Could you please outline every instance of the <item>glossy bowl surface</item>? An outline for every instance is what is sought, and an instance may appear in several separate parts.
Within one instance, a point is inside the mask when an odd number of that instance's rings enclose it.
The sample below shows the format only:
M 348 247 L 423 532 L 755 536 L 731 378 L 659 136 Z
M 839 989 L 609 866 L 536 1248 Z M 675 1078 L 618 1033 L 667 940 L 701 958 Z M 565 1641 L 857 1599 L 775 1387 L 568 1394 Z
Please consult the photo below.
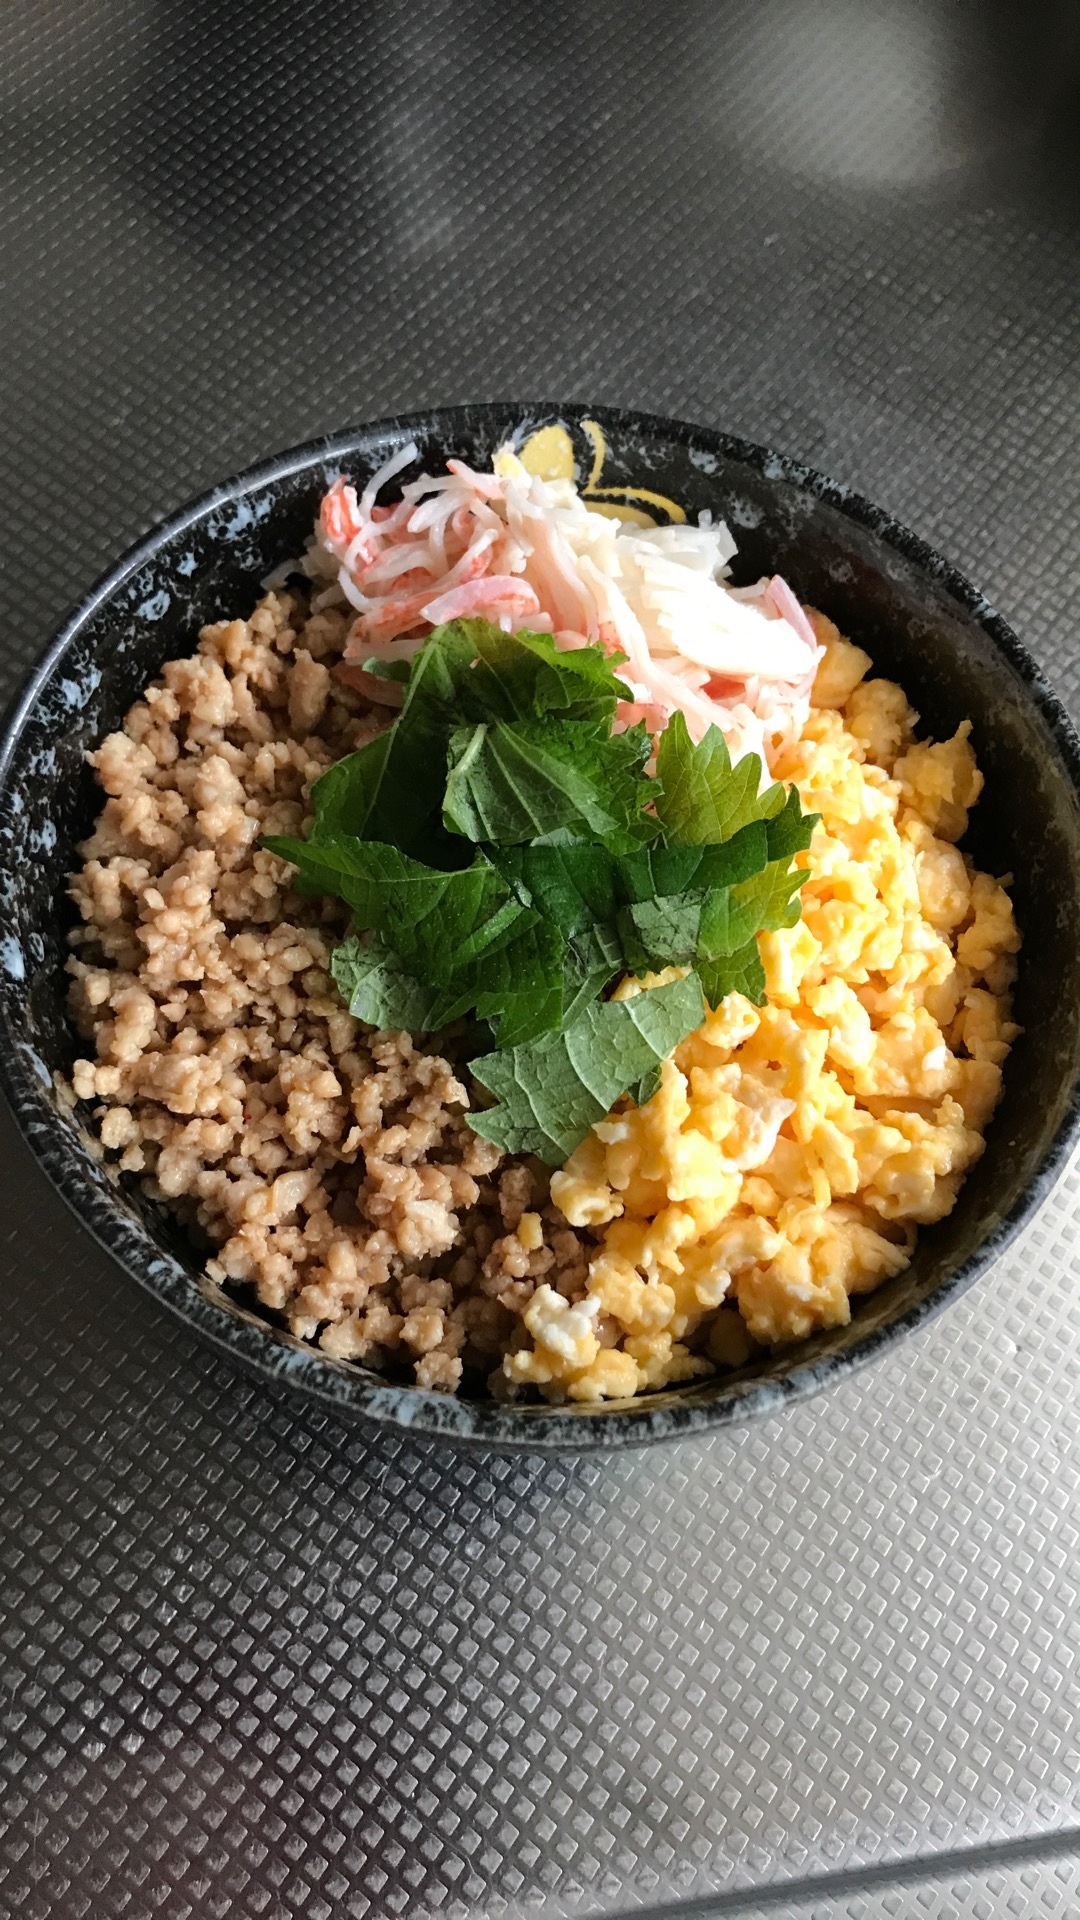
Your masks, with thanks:
M 0 752 L 0 1074 L 26 1139 L 64 1199 L 125 1271 L 202 1336 L 253 1371 L 363 1419 L 485 1446 L 550 1450 L 632 1445 L 746 1420 L 825 1386 L 901 1339 L 969 1286 L 999 1256 L 1054 1183 L 1080 1126 L 1080 743 L 1063 708 L 1014 634 L 965 578 L 888 515 L 846 488 L 775 453 L 705 428 L 624 411 L 559 404 L 490 403 L 377 422 L 298 448 L 221 485 L 152 532 L 104 577 L 62 628 L 15 708 Z M 968 716 L 986 784 L 967 844 L 981 866 L 1014 874 L 1017 917 L 1026 936 L 1016 1006 L 1024 1031 L 1007 1064 L 1005 1096 L 952 1216 L 922 1234 L 911 1268 L 856 1305 L 850 1326 L 817 1335 L 736 1373 L 601 1408 L 508 1408 L 401 1387 L 306 1347 L 201 1275 L 199 1258 L 167 1214 L 90 1152 L 84 1114 L 67 1115 L 54 1096 L 54 1074 L 67 1073 L 77 1048 L 64 1016 L 65 880 L 100 801 L 83 754 L 115 725 L 165 659 L 192 651 L 202 623 L 249 610 L 268 571 L 301 550 L 323 489 L 341 471 L 360 481 L 411 437 L 429 469 L 453 453 L 483 464 L 498 444 L 556 423 L 570 433 L 580 474 L 610 499 L 644 489 L 725 517 L 740 545 L 734 574 L 743 582 L 775 569 L 871 654 L 877 671 L 900 680 L 928 730 L 940 738 Z

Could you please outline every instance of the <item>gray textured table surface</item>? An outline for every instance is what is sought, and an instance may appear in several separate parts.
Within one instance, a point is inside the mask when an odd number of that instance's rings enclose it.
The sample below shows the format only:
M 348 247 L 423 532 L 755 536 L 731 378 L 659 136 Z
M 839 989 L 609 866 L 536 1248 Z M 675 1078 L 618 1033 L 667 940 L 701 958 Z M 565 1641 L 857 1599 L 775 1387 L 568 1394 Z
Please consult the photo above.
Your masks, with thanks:
M 502 1461 L 357 1434 L 237 1378 L 131 1289 L 54 1199 L 4 1117 L 0 1171 L 7 1319 L 3 1354 L 0 1913 L 113 1919 L 622 1912 L 719 1895 L 719 1910 L 780 1885 L 790 1918 L 1076 1913 L 1080 1786 L 1078 1177 L 1069 1177 L 1019 1248 L 947 1317 L 838 1392 L 741 1433 L 607 1462 Z M 1080 706 L 1074 603 L 1080 482 L 1080 217 L 1072 8 L 992 4 L 826 0 L 603 5 L 210 4 L 210 0 L 12 0 L 0 17 L 2 674 L 15 683 L 66 606 L 147 523 L 230 469 L 323 429 L 421 403 L 542 392 L 677 412 L 776 443 L 880 498 L 973 573 Z M 936 1878 L 857 1888 L 854 1872 L 940 1856 Z

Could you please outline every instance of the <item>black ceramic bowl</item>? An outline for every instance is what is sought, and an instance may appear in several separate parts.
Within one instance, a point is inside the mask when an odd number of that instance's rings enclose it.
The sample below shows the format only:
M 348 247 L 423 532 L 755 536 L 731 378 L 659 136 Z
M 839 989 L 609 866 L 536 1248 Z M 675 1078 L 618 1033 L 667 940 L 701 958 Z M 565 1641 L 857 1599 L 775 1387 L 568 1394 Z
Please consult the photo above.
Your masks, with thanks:
M 352 1415 L 463 1441 L 546 1450 L 628 1445 L 743 1421 L 835 1381 L 918 1326 L 982 1274 L 1047 1194 L 1077 1130 L 1080 1074 L 1080 744 L 1061 706 L 1012 632 L 963 577 L 876 507 L 796 463 L 717 432 L 633 413 L 552 405 L 492 404 L 384 421 L 302 447 L 222 485 L 149 535 L 102 580 L 58 635 L 16 708 L 0 755 L 0 1061 L 7 1091 L 30 1147 L 79 1218 L 134 1279 L 213 1344 L 253 1369 Z M 1016 1004 L 1024 1031 L 1009 1060 L 1003 1101 L 952 1216 L 922 1234 L 911 1268 L 856 1305 L 850 1326 L 816 1336 L 736 1373 L 596 1409 L 499 1406 L 402 1388 L 302 1345 L 200 1275 L 200 1259 L 167 1215 L 90 1153 L 83 1118 L 67 1116 L 54 1097 L 53 1074 L 68 1071 L 76 1049 L 64 1017 L 65 879 L 100 801 L 82 757 L 112 727 L 165 659 L 191 651 L 203 622 L 249 609 L 268 570 L 301 550 L 323 489 L 342 470 L 360 479 L 411 437 L 429 469 L 454 453 L 483 465 L 498 445 L 559 421 L 571 432 L 581 473 L 590 475 L 594 447 L 582 420 L 599 421 L 608 446 L 598 488 L 647 488 L 676 500 L 692 515 L 705 506 L 725 516 L 739 543 L 736 576 L 747 581 L 775 568 L 872 655 L 877 671 L 899 679 L 932 733 L 946 736 L 968 715 L 986 784 L 969 843 L 979 864 L 1015 874 L 1015 908 L 1026 937 Z

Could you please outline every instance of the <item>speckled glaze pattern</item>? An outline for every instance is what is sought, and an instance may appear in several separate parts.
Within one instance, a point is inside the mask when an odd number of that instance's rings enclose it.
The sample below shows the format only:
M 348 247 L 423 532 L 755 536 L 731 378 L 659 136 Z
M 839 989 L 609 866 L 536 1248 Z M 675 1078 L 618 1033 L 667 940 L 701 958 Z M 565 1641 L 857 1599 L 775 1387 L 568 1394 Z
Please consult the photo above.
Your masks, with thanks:
M 922 1324 L 986 1271 L 1050 1190 L 1080 1129 L 1080 742 L 1063 708 L 1010 628 L 966 580 L 914 535 L 848 488 L 769 450 L 708 429 L 628 411 L 539 402 L 476 405 L 385 420 L 302 446 L 219 486 L 149 534 L 95 587 L 63 627 L 15 707 L 0 753 L 0 1066 L 6 1091 L 30 1146 L 64 1198 L 129 1275 L 213 1344 L 244 1365 L 360 1419 L 497 1448 L 568 1450 L 635 1445 L 745 1420 L 817 1391 Z M 608 441 L 605 484 L 650 487 L 680 501 L 691 516 L 706 507 L 726 517 L 739 543 L 736 578 L 752 579 L 773 566 L 871 653 L 877 670 L 900 679 L 930 732 L 944 735 L 969 715 L 987 784 L 969 844 L 980 863 L 1013 873 L 1017 916 L 1027 936 L 1016 1006 L 1024 1031 L 1008 1063 L 1005 1094 L 981 1159 L 950 1218 L 922 1234 L 911 1268 L 858 1305 L 850 1325 L 800 1343 L 738 1373 L 597 1410 L 540 1406 L 510 1409 L 403 1388 L 305 1347 L 205 1277 L 196 1254 L 167 1214 L 90 1151 L 86 1112 L 67 1117 L 54 1097 L 53 1074 L 68 1070 L 76 1046 L 64 1018 L 65 880 L 100 800 L 83 756 L 119 719 L 163 660 L 192 650 L 201 624 L 250 607 L 265 573 L 303 546 L 321 491 L 342 470 L 360 481 L 410 437 L 429 468 L 453 453 L 483 464 L 500 442 L 560 421 L 587 463 L 583 418 L 598 420 Z

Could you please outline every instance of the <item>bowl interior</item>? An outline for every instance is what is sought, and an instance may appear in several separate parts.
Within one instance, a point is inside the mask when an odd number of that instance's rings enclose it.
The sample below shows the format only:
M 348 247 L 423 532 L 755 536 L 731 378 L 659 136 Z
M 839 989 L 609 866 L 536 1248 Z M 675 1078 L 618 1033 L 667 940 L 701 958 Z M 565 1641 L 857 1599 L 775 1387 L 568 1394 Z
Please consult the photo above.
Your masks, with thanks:
M 498 444 L 559 421 L 570 432 L 581 476 L 589 475 L 596 449 L 580 408 L 485 405 L 385 423 L 311 446 L 223 487 L 151 537 L 101 585 L 68 625 L 15 717 L 1 774 L 0 997 L 6 1086 L 31 1145 L 69 1202 L 129 1272 L 203 1333 L 248 1364 L 366 1416 L 493 1444 L 538 1448 L 631 1443 L 737 1418 L 809 1389 L 876 1350 L 952 1296 L 993 1258 L 1052 1181 L 1074 1130 L 1080 1058 L 1080 814 L 1077 803 L 1077 745 L 1068 722 L 1009 633 L 967 585 L 885 516 L 794 464 L 709 431 L 594 408 L 607 446 L 598 486 L 653 490 L 678 502 L 691 517 L 706 508 L 725 517 L 740 547 L 734 570 L 741 582 L 776 569 L 871 654 L 876 672 L 900 680 L 930 734 L 945 737 L 966 716 L 986 782 L 968 843 L 980 866 L 1012 875 L 1017 918 L 1026 935 L 1015 1012 L 1024 1030 L 1008 1062 L 1004 1098 L 952 1216 L 922 1233 L 911 1268 L 856 1305 L 851 1326 L 814 1337 L 736 1374 L 597 1409 L 509 1409 L 419 1393 L 317 1355 L 199 1276 L 201 1259 L 168 1216 L 99 1162 L 83 1120 L 57 1104 L 52 1076 L 67 1072 L 78 1050 L 64 1015 L 66 877 L 101 800 L 83 756 L 121 717 L 165 659 L 192 651 L 202 623 L 250 610 L 265 573 L 303 548 L 322 490 L 342 470 L 362 481 L 389 451 L 412 436 L 429 468 L 453 453 L 483 464 Z

